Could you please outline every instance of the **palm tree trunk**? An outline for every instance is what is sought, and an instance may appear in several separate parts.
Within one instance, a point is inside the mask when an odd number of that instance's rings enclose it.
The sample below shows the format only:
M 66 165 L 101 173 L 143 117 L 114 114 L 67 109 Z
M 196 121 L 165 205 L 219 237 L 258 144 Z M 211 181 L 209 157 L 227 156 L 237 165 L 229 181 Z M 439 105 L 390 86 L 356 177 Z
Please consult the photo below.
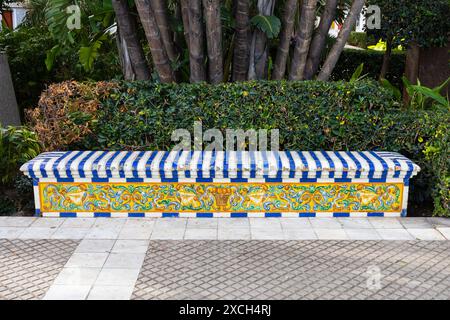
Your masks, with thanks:
M 279 80 L 283 79 L 285 74 L 286 68 L 286 64 L 293 32 L 294 28 L 295 20 L 295 16 L 297 9 L 297 0 L 287 0 L 285 4 L 283 18 L 283 28 L 280 36 L 280 40 L 277 52 L 276 58 L 272 75 L 272 80 Z
M 206 80 L 205 60 L 204 53 L 204 32 L 203 30 L 202 19 L 201 0 L 189 0 L 189 40 L 190 62 L 190 82 L 193 83 L 201 82 Z
M 222 41 L 222 31 L 220 9 L 220 0 L 203 0 L 204 13 L 206 24 L 206 29 L 207 49 L 208 59 L 209 81 L 214 84 L 219 83 L 223 81 L 223 64 Z
M 330 77 L 343 50 L 350 34 L 358 19 L 365 3 L 365 0 L 354 0 L 350 10 L 344 22 L 344 24 L 339 34 L 336 42 L 330 52 L 319 74 L 317 79 L 323 81 L 327 81 Z
M 267 79 L 268 67 L 267 65 L 268 61 L 268 40 L 266 35 L 262 30 L 256 29 L 253 34 L 250 51 L 250 59 L 248 77 L 250 80 L 261 79 Z M 258 9 L 260 15 L 269 16 L 273 15 L 274 7 L 276 0 L 258 0 Z
M 183 25 L 183 30 L 188 50 L 189 48 L 189 41 L 190 43 L 189 36 L 189 29 L 190 31 L 189 24 L 189 0 L 180 0 L 181 12 L 182 19 Z
M 386 50 L 383 57 L 383 61 L 382 68 L 381 68 L 379 80 L 385 79 L 390 65 L 392 50 L 392 39 L 390 36 L 386 41 Z
M 144 29 L 150 49 L 154 65 L 161 82 L 168 83 L 175 82 L 175 76 L 162 40 L 160 32 L 151 6 L 148 0 L 135 0 L 140 19 Z
M 151 76 L 143 50 L 138 38 L 136 28 L 137 30 L 137 23 L 135 17 L 130 12 L 127 0 L 113 0 L 112 3 L 114 10 L 116 14 L 116 18 L 118 25 L 119 52 L 122 52 L 122 64 L 125 79 L 130 80 L 148 80 Z M 127 67 L 127 60 L 131 63 L 131 71 L 129 64 Z
M 311 42 L 312 35 L 314 30 L 315 19 L 316 19 L 315 11 L 317 4 L 317 0 L 304 0 L 302 6 L 302 10 L 301 14 L 299 30 L 293 54 L 291 68 L 289 78 L 291 80 L 303 80 L 305 68 Z
M 247 75 L 249 66 L 249 45 L 250 23 L 249 15 L 250 13 L 250 0 L 236 0 L 236 11 L 235 20 L 236 18 L 235 37 L 236 37 L 235 44 L 233 63 L 233 75 L 232 77 L 233 81 L 244 81 L 247 79 Z
M 150 0 L 150 2 L 161 36 L 164 46 L 171 63 L 175 63 L 178 58 L 178 54 L 174 44 L 173 38 L 173 34 L 170 28 L 165 1 L 166 0 Z
M 317 72 L 319 68 L 320 60 L 321 62 L 322 53 L 325 47 L 328 34 L 332 24 L 335 19 L 338 4 L 338 0 L 328 0 L 324 9 L 324 11 L 321 17 L 320 23 L 313 39 L 311 45 L 305 70 L 305 79 L 308 80 L 312 79 Z

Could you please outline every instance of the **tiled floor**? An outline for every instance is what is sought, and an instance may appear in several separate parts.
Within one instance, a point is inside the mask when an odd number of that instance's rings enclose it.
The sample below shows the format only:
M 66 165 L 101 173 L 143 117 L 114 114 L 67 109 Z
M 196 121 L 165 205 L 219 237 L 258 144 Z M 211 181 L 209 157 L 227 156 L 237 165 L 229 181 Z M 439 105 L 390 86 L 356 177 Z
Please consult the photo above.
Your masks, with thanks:
M 235 300 L 250 299 L 266 300 L 279 299 L 378 299 L 382 300 L 413 299 L 450 299 L 450 242 L 430 241 L 426 242 L 410 241 L 261 241 L 226 241 L 204 240 L 202 241 L 152 241 L 148 251 L 133 294 L 133 299 L 185 299 L 189 300 L 218 299 Z
M 450 239 L 450 219 L 425 218 L 305 218 L 265 219 L 261 218 L 207 219 L 168 218 L 164 219 L 94 219 L 24 218 L 0 217 L 0 238 L 9 239 L 67 239 L 80 240 L 84 239 L 135 240 L 239 240 L 293 240 L 297 239 L 306 240 L 417 240 L 441 240 Z
M 187 219 L 177 218 L 155 219 L 90 219 L 28 218 L 0 217 L 0 239 L 9 243 L 27 244 L 31 248 L 38 246 L 45 252 L 52 249 L 53 244 L 72 243 L 71 251 L 58 260 L 59 267 L 53 269 L 51 276 L 31 294 L 22 290 L 20 294 L 0 295 L 0 299 L 36 299 L 40 298 L 49 299 L 130 299 L 134 291 L 134 297 L 162 298 L 167 290 L 186 289 L 185 282 L 175 282 L 170 286 L 160 289 L 161 296 L 156 296 L 154 290 L 149 297 L 147 290 L 148 286 L 142 279 L 144 273 L 149 277 L 149 265 L 154 265 L 153 259 L 159 257 L 151 250 L 168 249 L 168 259 L 158 268 L 167 273 L 178 270 L 178 261 L 173 259 L 182 257 L 180 265 L 194 259 L 188 252 L 196 249 L 188 247 L 193 243 L 199 245 L 210 243 L 223 248 L 219 243 L 238 243 L 240 247 L 246 247 L 241 258 L 245 261 L 259 258 L 267 268 L 263 273 L 272 272 L 271 263 L 283 267 L 284 260 L 277 260 L 278 253 L 273 253 L 273 260 L 262 251 L 255 250 L 263 243 L 279 244 L 282 249 L 285 243 L 303 248 L 309 243 L 314 245 L 310 254 L 302 257 L 305 267 L 312 268 L 322 261 L 334 269 L 345 259 L 352 255 L 362 255 L 367 263 L 378 254 L 397 243 L 393 254 L 408 265 L 410 258 L 400 254 L 401 243 L 407 243 L 413 258 L 423 257 L 422 262 L 430 267 L 436 264 L 447 262 L 447 256 L 439 261 L 429 255 L 427 248 L 434 251 L 440 244 L 447 247 L 450 239 L 450 220 L 434 218 L 321 218 L 263 219 L 259 218 L 217 219 Z M 0 290 L 5 291 L 8 286 L 18 280 L 8 273 L 0 278 Z M 11 250 L 0 256 L 0 268 L 10 269 L 5 263 L 13 258 Z M 222 270 L 223 266 L 211 260 L 209 256 L 200 257 L 206 266 L 216 267 Z M 343 274 L 341 279 L 327 277 L 333 286 L 346 280 Z M 218 290 L 224 284 L 210 279 L 213 287 L 206 290 Z M 158 288 L 162 285 L 158 277 L 148 280 Z M 450 276 L 447 269 L 433 276 L 439 278 Z M 174 243 L 174 253 L 162 243 Z M 177 248 L 184 245 L 188 246 L 184 255 Z M 375 244 L 376 250 L 365 250 L 369 244 Z M 334 243 L 337 251 L 329 250 L 329 243 Z M 286 282 L 275 289 L 272 293 L 290 283 Z M 256 287 L 264 291 L 264 285 L 256 283 Z M 41 264 L 30 262 L 30 269 Z M 200 248 L 197 254 L 203 255 L 205 248 Z M 193 284 L 197 276 L 192 269 Z M 135 291 L 136 280 L 141 291 Z M 220 297 L 219 291 L 209 297 Z M 258 244 L 253 251 L 251 243 Z M 34 274 L 25 270 L 23 274 Z M 286 277 L 293 276 L 287 272 Z

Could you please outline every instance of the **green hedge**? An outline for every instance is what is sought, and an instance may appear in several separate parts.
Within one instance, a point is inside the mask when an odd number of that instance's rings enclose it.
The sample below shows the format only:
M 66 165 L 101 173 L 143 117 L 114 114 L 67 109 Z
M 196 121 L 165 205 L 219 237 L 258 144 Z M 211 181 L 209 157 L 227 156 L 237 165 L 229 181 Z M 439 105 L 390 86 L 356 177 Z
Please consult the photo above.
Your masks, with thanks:
M 203 84 L 185 85 L 158 84 L 147 82 L 124 82 L 88 84 L 69 83 L 61 84 L 65 91 L 52 86 L 42 97 L 40 107 L 33 113 L 34 127 L 43 141 L 48 141 L 47 149 L 170 150 L 174 144 L 171 140 L 172 130 L 184 128 L 192 132 L 194 121 L 202 120 L 204 130 L 209 128 L 228 129 L 280 129 L 281 149 L 288 150 L 383 150 L 400 152 L 416 161 L 423 169 L 419 177 L 413 180 L 411 202 L 423 202 L 435 197 L 437 214 L 448 213 L 448 172 L 450 119 L 448 111 L 414 111 L 402 109 L 389 93 L 374 82 L 262 82 L 224 84 L 215 86 Z M 65 140 L 67 135 L 59 133 L 70 126 L 70 131 L 81 132 L 69 145 Z M 90 107 L 80 113 L 79 107 L 93 100 Z M 60 115 L 53 121 L 55 113 L 57 109 Z
M 355 71 L 361 63 L 364 63 L 364 67 L 363 74 L 367 74 L 369 78 L 378 79 L 383 61 L 384 52 L 382 52 L 371 50 L 356 50 L 350 49 L 343 51 L 337 64 L 333 72 L 332 77 L 333 80 L 349 80 Z M 404 74 L 406 57 L 405 53 L 401 52 L 394 52 L 392 55 L 389 71 L 387 75 L 388 80 L 397 87 L 402 87 L 402 75 Z

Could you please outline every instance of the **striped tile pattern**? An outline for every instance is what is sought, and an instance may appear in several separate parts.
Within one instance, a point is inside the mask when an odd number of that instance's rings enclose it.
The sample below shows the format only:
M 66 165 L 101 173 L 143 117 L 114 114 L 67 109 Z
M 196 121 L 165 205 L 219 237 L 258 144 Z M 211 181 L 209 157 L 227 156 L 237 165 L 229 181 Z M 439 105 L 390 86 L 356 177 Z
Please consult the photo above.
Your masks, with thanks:
M 191 151 L 169 152 L 130 152 L 74 151 L 45 153 L 22 166 L 21 170 L 30 177 L 37 179 L 47 178 L 60 180 L 89 179 L 95 180 L 114 179 L 154 179 L 176 181 L 183 179 L 195 179 L 199 180 L 226 179 L 242 180 L 249 179 L 263 179 L 267 181 L 293 179 L 298 182 L 315 182 L 319 180 L 351 181 L 351 179 L 368 179 L 374 182 L 385 182 L 389 179 L 409 179 L 421 169 L 407 158 L 397 153 L 387 152 L 275 152 L 207 152 Z
M 73 151 L 69 152 L 54 152 L 44 153 L 22 166 L 21 171 L 34 180 L 36 215 L 74 217 L 84 216 L 107 217 L 119 216 L 144 217 L 248 217 L 247 213 L 148 213 L 65 213 L 46 213 L 40 211 L 38 182 L 201 182 L 240 183 L 253 182 L 257 183 L 288 182 L 332 183 L 336 182 L 375 183 L 393 182 L 405 185 L 402 211 L 396 214 L 386 213 L 300 213 L 251 213 L 252 217 L 266 217 L 303 216 L 307 217 L 380 216 L 406 215 L 409 181 L 413 177 L 420 171 L 419 167 L 401 154 L 390 152 L 338 152 L 324 151 L 246 152 L 184 151 L 173 152 L 151 151 L 122 152 L 117 151 Z

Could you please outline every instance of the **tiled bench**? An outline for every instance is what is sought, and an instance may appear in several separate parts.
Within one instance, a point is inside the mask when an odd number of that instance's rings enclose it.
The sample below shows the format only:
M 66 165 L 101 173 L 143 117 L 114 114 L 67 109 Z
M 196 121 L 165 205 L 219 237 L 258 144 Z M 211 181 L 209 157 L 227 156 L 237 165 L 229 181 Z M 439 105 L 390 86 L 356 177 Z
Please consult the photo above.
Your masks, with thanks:
M 195 152 L 188 151 L 172 152 L 132 152 L 75 151 L 44 153 L 24 165 L 20 170 L 33 179 L 37 215 L 49 217 L 340 217 L 405 216 L 407 211 L 409 180 L 421 170 L 418 166 L 400 154 L 388 152 Z

